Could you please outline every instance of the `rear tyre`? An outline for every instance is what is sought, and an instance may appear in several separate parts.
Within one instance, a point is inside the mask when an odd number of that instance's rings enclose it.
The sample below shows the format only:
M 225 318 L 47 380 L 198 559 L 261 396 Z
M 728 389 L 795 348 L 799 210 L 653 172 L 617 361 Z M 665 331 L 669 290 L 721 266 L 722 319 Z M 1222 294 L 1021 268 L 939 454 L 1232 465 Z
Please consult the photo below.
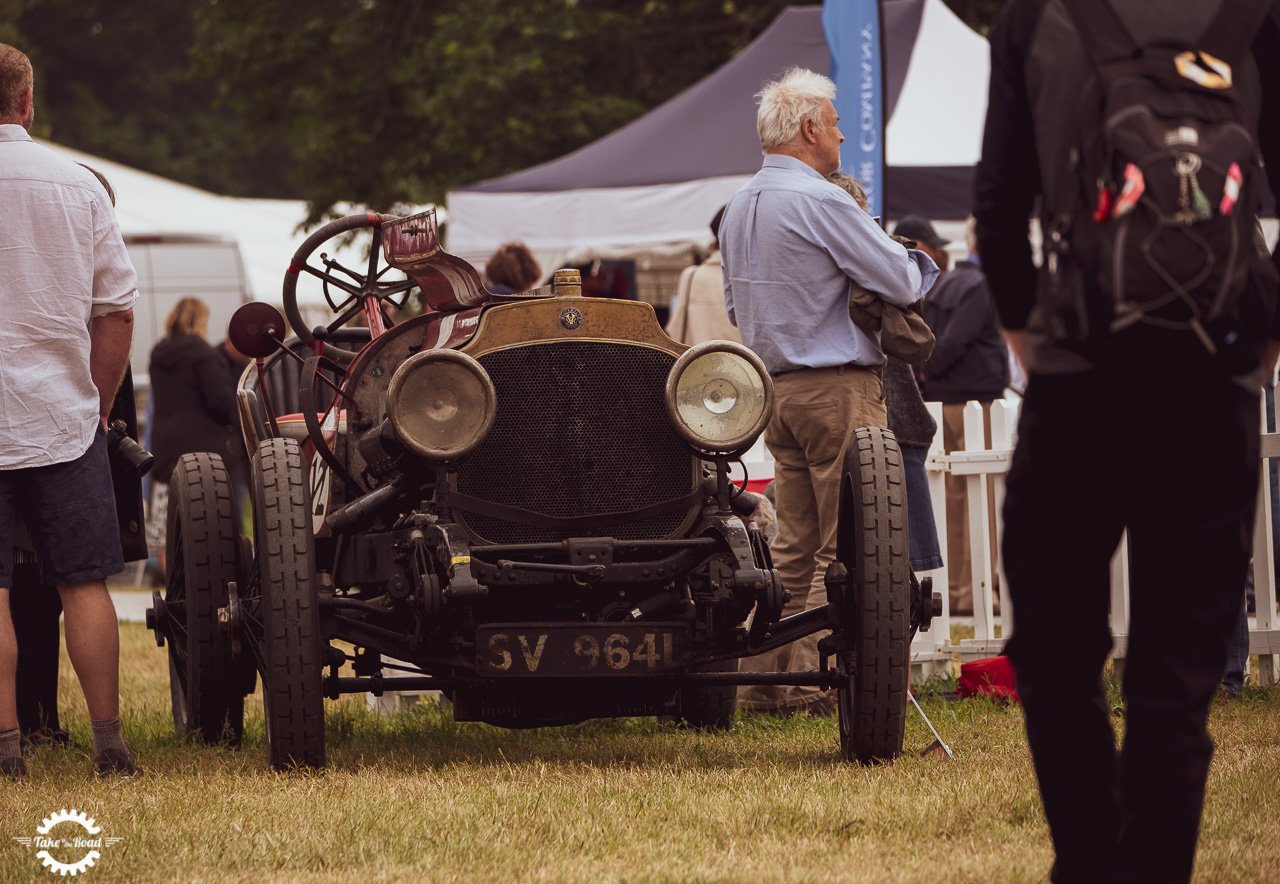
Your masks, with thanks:
M 736 685 L 684 687 L 680 692 L 677 720 L 689 727 L 704 730 L 726 730 L 732 726 L 735 714 L 738 689 Z M 739 659 L 733 659 L 694 666 L 691 671 L 697 673 L 717 672 L 739 672 Z
M 257 540 L 256 551 L 261 589 L 264 711 L 270 764 L 280 771 L 299 767 L 324 768 L 325 753 L 320 634 L 318 607 L 314 585 L 314 546 L 302 452 L 296 440 L 274 438 L 262 441 L 254 457 L 252 489 Z
M 900 450 L 892 433 L 877 427 L 856 430 L 847 448 L 841 482 L 837 558 L 851 577 L 842 609 L 845 622 L 838 662 L 840 681 L 837 692 L 841 748 L 844 759 L 864 764 L 895 759 L 902 751 L 908 697 L 910 581 L 908 548 L 906 495 Z
M 207 743 L 226 741 L 236 746 L 243 736 L 243 694 L 237 688 L 241 666 L 234 657 L 230 638 L 218 629 L 218 609 L 227 605 L 227 583 L 236 579 L 237 536 L 232 488 L 221 458 L 214 453 L 184 454 L 172 474 L 166 519 L 167 566 L 165 604 L 172 711 L 178 737 L 195 737 Z

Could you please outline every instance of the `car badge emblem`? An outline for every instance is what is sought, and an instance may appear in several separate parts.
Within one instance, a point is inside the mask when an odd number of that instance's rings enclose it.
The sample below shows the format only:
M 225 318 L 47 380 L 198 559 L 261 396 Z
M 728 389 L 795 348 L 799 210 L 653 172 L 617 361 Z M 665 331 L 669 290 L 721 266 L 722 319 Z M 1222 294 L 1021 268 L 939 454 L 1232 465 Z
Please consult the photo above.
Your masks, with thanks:
M 559 322 L 562 327 L 567 330 L 577 330 L 582 325 L 583 315 L 578 309 L 570 307 L 562 311 L 559 317 Z

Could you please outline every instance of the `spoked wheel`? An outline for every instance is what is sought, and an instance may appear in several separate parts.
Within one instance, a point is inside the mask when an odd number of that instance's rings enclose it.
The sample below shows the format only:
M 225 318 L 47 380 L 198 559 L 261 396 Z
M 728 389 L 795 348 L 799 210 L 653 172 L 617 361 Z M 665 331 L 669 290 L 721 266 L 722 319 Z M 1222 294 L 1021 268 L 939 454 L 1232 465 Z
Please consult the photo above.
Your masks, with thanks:
M 211 744 L 224 739 L 238 745 L 243 733 L 242 663 L 236 660 L 229 637 L 218 629 L 218 609 L 227 605 L 227 584 L 236 579 L 237 534 L 232 487 L 220 456 L 208 453 L 185 454 L 179 461 L 171 479 L 167 514 L 166 548 L 168 552 L 163 630 L 167 636 L 172 707 L 176 733 L 181 737 L 194 736 Z
M 270 762 L 275 769 L 286 770 L 298 767 L 322 768 L 325 764 L 324 721 L 319 615 L 314 582 L 314 549 L 303 456 L 296 440 L 272 438 L 261 443 L 254 457 L 252 489 L 257 540 L 256 553 L 265 720 Z
M 367 213 L 348 216 L 334 221 L 315 231 L 297 250 L 285 278 L 283 292 L 285 312 L 291 326 L 300 339 L 308 345 L 315 343 L 312 328 L 304 321 L 298 306 L 297 289 L 300 275 L 306 274 L 319 280 L 326 301 L 337 317 L 326 326 L 330 333 L 345 325 L 362 311 L 365 297 L 373 296 L 396 309 L 403 307 L 408 295 L 418 284 L 411 278 L 382 279 L 392 268 L 382 259 L 382 224 L 397 219 L 393 216 Z M 327 242 L 365 228 L 372 229 L 372 240 L 364 266 L 349 268 L 322 251 L 313 258 L 313 254 Z M 355 353 L 325 343 L 324 354 L 339 365 L 349 364 Z M 336 249 L 342 245 L 335 241 L 330 247 Z
M 902 752 L 909 676 L 909 618 L 910 602 L 906 494 L 900 450 L 892 432 L 878 428 L 856 429 L 847 447 L 842 473 L 839 510 L 837 562 L 847 570 L 848 582 L 840 612 L 844 624 L 837 641 L 839 730 L 844 759 L 868 763 L 893 759 Z

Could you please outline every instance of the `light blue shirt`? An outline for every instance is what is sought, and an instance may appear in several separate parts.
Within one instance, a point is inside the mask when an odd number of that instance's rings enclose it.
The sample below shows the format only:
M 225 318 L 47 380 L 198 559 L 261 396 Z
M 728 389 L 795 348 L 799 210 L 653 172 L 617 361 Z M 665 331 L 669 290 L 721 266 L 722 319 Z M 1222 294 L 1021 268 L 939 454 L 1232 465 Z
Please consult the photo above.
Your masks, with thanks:
M 888 302 L 905 308 L 926 293 L 940 272 L 931 259 L 918 250 L 909 251 L 890 239 L 852 197 L 799 159 L 781 155 L 767 155 L 760 172 L 729 201 L 719 232 L 724 271 L 725 302 L 731 321 L 738 326 L 744 343 L 760 356 L 771 374 L 802 368 L 822 368 L 854 363 L 871 367 L 884 362 L 878 333 L 865 333 L 850 319 L 848 307 L 851 280 Z

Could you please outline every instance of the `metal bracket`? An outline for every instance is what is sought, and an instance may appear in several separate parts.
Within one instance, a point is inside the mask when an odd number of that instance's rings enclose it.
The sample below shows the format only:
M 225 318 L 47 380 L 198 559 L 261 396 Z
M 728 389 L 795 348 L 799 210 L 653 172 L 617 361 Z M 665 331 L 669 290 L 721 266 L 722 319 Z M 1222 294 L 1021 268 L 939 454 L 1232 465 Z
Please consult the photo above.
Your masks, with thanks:
M 613 561 L 615 541 L 612 537 L 583 539 L 579 538 L 571 538 L 566 541 L 570 563 L 573 565 L 590 567 L 594 565 L 609 566 Z
M 441 563 L 448 577 L 448 582 L 442 591 L 443 599 L 451 605 L 464 606 L 488 596 L 488 588 L 474 580 L 471 565 L 472 558 L 469 543 L 464 539 L 460 528 L 450 523 L 436 523 L 427 529 L 437 535 L 440 542 L 437 547 L 437 554 L 443 557 Z

